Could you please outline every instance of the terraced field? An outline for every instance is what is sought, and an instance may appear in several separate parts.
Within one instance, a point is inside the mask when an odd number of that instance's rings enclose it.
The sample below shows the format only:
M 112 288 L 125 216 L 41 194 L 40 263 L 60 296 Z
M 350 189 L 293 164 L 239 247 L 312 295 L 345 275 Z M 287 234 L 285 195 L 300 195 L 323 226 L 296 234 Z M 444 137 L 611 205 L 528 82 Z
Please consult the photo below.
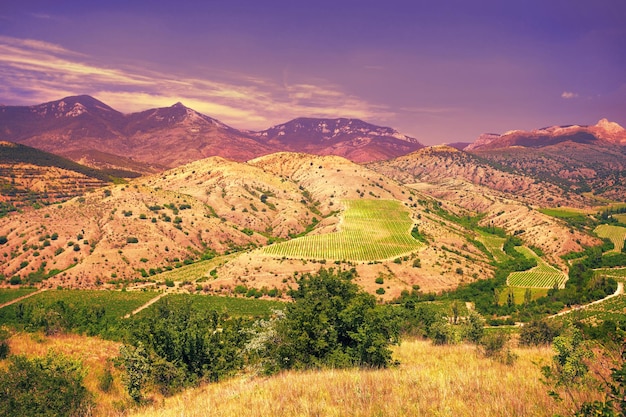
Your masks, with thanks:
M 0 289 L 0 305 L 18 298 L 27 295 L 36 291 L 36 289 L 34 288 L 4 289 Z
M 594 272 L 596 276 L 602 276 L 611 277 L 619 281 L 626 281 L 626 268 L 602 268 L 600 269 L 596 269 Z
M 599 237 L 608 238 L 614 243 L 615 247 L 613 251 L 615 252 L 619 252 L 622 250 L 626 236 L 626 228 L 618 226 L 615 226 L 603 224 L 597 227 L 594 231 Z
M 113 319 L 118 319 L 138 307 L 155 297 L 157 293 L 151 291 L 141 292 L 112 291 L 96 290 L 50 290 L 26 299 L 17 304 L 14 304 L 0 310 L 0 324 L 14 321 L 20 304 L 36 306 L 47 308 L 59 302 L 62 302 L 68 305 L 76 308 L 93 307 L 104 307 L 104 316 Z
M 213 269 L 227 262 L 238 255 L 235 254 L 221 256 L 208 260 L 198 262 L 158 274 L 152 278 L 156 281 L 162 281 L 171 280 L 176 282 L 183 281 L 195 282 L 197 280 L 209 276 L 209 272 Z
M 503 246 L 506 239 L 483 232 L 479 232 L 479 241 L 481 241 L 493 256 L 496 262 L 501 262 L 505 261 L 510 258 L 503 250 Z
M 621 223 L 622 223 L 626 224 L 626 214 L 614 214 L 613 217 L 619 221 Z
M 363 261 L 372 261 L 393 258 L 419 249 L 425 245 L 413 238 L 410 233 L 413 223 L 406 208 L 399 201 L 391 200 L 344 200 L 345 210 L 342 215 L 339 232 L 321 235 L 306 236 L 266 247 L 261 251 L 265 254 L 280 257 L 312 259 L 321 259 Z
M 516 247 L 515 249 L 528 258 L 532 258 L 537 260 L 537 266 L 527 271 L 515 272 L 511 273 L 507 280 L 508 285 L 512 287 L 539 288 L 552 288 L 557 282 L 560 288 L 563 288 L 567 278 L 564 273 L 546 263 L 530 249 L 526 247 Z
M 622 294 L 597 304 L 591 305 L 585 308 L 559 318 L 560 321 L 581 320 L 588 323 L 596 323 L 607 320 L 619 321 L 623 320 L 626 313 L 626 295 Z

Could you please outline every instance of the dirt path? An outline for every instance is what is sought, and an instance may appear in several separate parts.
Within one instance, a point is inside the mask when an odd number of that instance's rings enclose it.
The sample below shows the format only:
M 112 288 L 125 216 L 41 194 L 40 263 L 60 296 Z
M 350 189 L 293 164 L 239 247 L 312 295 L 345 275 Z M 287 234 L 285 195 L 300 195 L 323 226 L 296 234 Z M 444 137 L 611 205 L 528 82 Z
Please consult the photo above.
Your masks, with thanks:
M 155 303 L 162 298 L 167 295 L 168 295 L 168 292 L 163 292 L 143 305 L 139 307 L 130 313 L 125 315 L 123 318 L 126 319 L 130 318 L 131 316 L 136 314 Z
M 20 297 L 2 304 L 0 304 L 0 309 L 8 306 L 21 301 L 25 299 L 33 296 L 47 290 L 47 288 L 42 288 L 42 289 Z
M 614 294 L 609 295 L 602 299 L 594 301 L 588 304 L 583 305 L 574 307 L 572 309 L 560 312 L 554 315 L 547 317 L 552 318 L 562 316 L 578 310 L 584 309 L 590 306 L 601 303 L 607 300 L 620 295 L 624 293 L 624 282 L 619 282 L 616 290 Z

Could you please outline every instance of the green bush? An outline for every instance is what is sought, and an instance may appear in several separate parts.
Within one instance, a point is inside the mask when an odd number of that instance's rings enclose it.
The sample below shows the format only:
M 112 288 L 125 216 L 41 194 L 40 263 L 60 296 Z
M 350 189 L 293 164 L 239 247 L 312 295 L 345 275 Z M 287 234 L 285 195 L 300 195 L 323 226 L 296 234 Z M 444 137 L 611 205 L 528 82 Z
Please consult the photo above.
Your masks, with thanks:
M 362 291 L 352 280 L 357 271 L 338 271 L 322 269 L 316 275 L 306 274 L 298 281 L 298 288 L 289 292 L 295 302 L 288 304 L 284 319 L 278 322 L 275 329 L 277 338 L 269 343 L 267 347 L 274 359 L 274 364 L 278 369 L 301 368 L 367 366 L 372 367 L 387 367 L 391 362 L 391 353 L 389 345 L 398 341 L 399 328 L 398 324 L 389 308 L 376 305 L 375 297 Z
M 91 395 L 83 384 L 84 373 L 81 362 L 57 353 L 49 353 L 44 357 L 37 357 L 30 359 L 24 356 L 10 356 L 7 369 L 0 369 L 0 414 L 7 417 L 38 416 L 71 416 L 86 415 L 92 404 Z
M 3 245 L 7 243 L 8 241 L 7 236 L 3 235 L 4 236 L 0 236 L 0 245 Z
M 133 244 L 138 243 L 138 238 L 134 237 L 127 237 L 126 242 L 129 244 Z

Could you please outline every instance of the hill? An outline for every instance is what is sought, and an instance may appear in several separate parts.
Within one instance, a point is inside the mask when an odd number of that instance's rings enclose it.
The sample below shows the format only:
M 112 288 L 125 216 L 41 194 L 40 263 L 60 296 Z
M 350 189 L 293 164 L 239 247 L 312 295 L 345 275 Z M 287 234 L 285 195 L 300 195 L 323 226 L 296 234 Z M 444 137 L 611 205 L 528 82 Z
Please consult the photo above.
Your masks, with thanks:
M 0 201 L 8 207 L 16 208 L 24 205 L 41 204 L 49 204 L 69 199 L 112 182 L 113 177 L 126 176 L 135 176 L 139 174 L 112 170 L 103 171 L 79 164 L 68 159 L 30 147 L 10 142 L 0 142 Z
M 562 204 L 585 206 L 585 200 L 578 195 L 565 193 L 559 188 L 549 183 L 540 183 L 529 177 L 499 170 L 490 165 L 488 161 L 450 147 L 443 146 L 427 148 L 389 161 L 371 163 L 368 167 L 442 202 L 441 208 L 461 218 L 466 217 L 474 217 L 478 219 L 478 225 L 502 227 L 510 234 L 515 234 L 531 245 L 541 247 L 554 263 L 563 264 L 559 256 L 568 252 L 582 249 L 580 245 L 591 245 L 596 241 L 588 235 L 572 229 L 563 222 L 533 209 L 532 205 L 545 206 L 554 206 Z
M 261 132 L 251 132 L 239 130 L 178 103 L 169 107 L 152 109 L 130 114 L 123 114 L 90 96 L 74 96 L 34 106 L 0 106 L 0 139 L 21 143 L 95 166 L 149 173 L 162 168 L 171 168 L 211 156 L 219 156 L 241 162 L 279 151 L 305 152 L 322 155 L 340 155 L 357 162 L 388 159 L 423 147 L 418 141 L 390 128 L 375 126 L 356 119 L 297 119 Z
M 520 356 L 514 365 L 508 366 L 480 356 L 474 347 L 467 345 L 435 346 L 426 341 L 406 341 L 394 351 L 394 357 L 400 361 L 399 366 L 384 370 L 329 370 L 302 372 L 286 372 L 273 377 L 244 376 L 188 391 L 130 414 L 136 417 L 171 416 L 203 416 L 209 410 L 217 415 L 238 416 L 244 409 L 249 416 L 354 415 L 364 417 L 386 415 L 402 416 L 433 415 L 479 416 L 516 415 L 550 416 L 568 411 L 569 401 L 556 402 L 548 395 L 546 387 L 541 381 L 540 363 L 548 362 L 553 352 L 548 348 L 516 349 L 515 353 Z
M 593 126 L 557 126 L 530 131 L 513 131 L 500 135 L 492 134 L 484 135 L 464 149 L 498 167 L 509 170 L 515 174 L 522 174 L 532 178 L 539 182 L 555 184 L 566 193 L 588 194 L 598 198 L 622 201 L 626 199 L 626 161 L 626 130 L 617 124 L 603 119 Z
M 390 159 L 424 147 L 418 140 L 402 134 L 391 128 L 375 126 L 357 119 L 340 118 L 336 119 L 298 118 L 283 124 L 277 125 L 269 129 L 259 132 L 255 132 L 254 136 L 277 149 L 295 152 L 300 152 L 319 155 L 335 155 L 342 156 L 355 162 L 367 162 Z
M 45 281 L 46 286 L 91 287 L 149 278 L 162 271 L 178 267 L 185 263 L 220 254 L 236 252 L 241 253 L 218 268 L 203 285 L 211 292 L 232 293 L 238 285 L 260 288 L 285 288 L 294 278 L 294 273 L 317 271 L 324 262 L 299 256 L 292 259 L 272 256 L 255 249 L 276 241 L 294 239 L 304 234 L 322 234 L 340 231 L 345 200 L 385 200 L 398 202 L 428 245 L 397 259 L 382 259 L 375 262 L 355 262 L 329 257 L 328 261 L 358 269 L 358 283 L 374 293 L 381 285 L 375 282 L 378 277 L 384 277 L 384 298 L 397 296 L 403 290 L 419 284 L 424 290 L 438 290 L 455 287 L 460 281 L 469 281 L 491 274 L 487 255 L 468 240 L 473 232 L 427 211 L 427 207 L 437 204 L 435 200 L 368 169 L 340 157 L 279 153 L 244 163 L 239 163 L 215 157 L 197 161 L 163 173 L 131 180 L 128 184 L 109 186 L 61 204 L 23 213 L 16 213 L 0 220 L 0 235 L 7 237 L 0 249 L 5 259 L 0 271 L 6 277 L 19 276 L 26 282 Z M 420 266 L 416 268 L 413 263 L 419 256 Z

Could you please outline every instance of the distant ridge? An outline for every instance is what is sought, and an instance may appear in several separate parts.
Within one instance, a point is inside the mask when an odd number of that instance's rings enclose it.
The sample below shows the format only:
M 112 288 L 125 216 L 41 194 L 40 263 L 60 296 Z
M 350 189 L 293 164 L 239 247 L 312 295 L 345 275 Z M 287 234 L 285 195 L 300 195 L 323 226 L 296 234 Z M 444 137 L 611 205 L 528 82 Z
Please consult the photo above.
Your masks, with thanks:
M 241 162 L 279 151 L 303 152 L 321 155 L 340 155 L 357 162 L 366 162 L 391 158 L 408 153 L 423 147 L 417 140 L 404 135 L 391 128 L 375 126 L 357 119 L 325 119 L 299 118 L 260 132 L 252 132 L 239 130 L 187 107 L 179 102 L 169 107 L 151 109 L 125 115 L 91 96 L 81 95 L 32 106 L 0 106 L 0 139 L 20 143 L 87 163 L 94 167 L 153 172 L 155 167 L 169 168 L 212 156 L 218 156 Z
M 358 119 L 338 118 L 334 119 L 322 118 L 297 118 L 286 123 L 277 125 L 263 131 L 254 133 L 255 137 L 270 145 L 287 151 L 302 152 L 320 155 L 339 155 L 356 162 L 367 162 L 390 159 L 409 153 L 424 147 L 417 139 L 406 136 L 391 128 L 376 126 Z
M 492 133 L 483 134 L 473 143 L 468 145 L 465 150 L 469 151 L 506 148 L 513 146 L 520 146 L 532 148 L 538 148 L 555 145 L 565 142 L 590 144 L 596 142 L 602 142 L 606 145 L 626 146 L 626 129 L 614 122 L 610 122 L 606 119 L 601 119 L 596 125 L 588 126 L 572 125 L 547 127 L 530 131 L 513 130 L 500 135 Z

